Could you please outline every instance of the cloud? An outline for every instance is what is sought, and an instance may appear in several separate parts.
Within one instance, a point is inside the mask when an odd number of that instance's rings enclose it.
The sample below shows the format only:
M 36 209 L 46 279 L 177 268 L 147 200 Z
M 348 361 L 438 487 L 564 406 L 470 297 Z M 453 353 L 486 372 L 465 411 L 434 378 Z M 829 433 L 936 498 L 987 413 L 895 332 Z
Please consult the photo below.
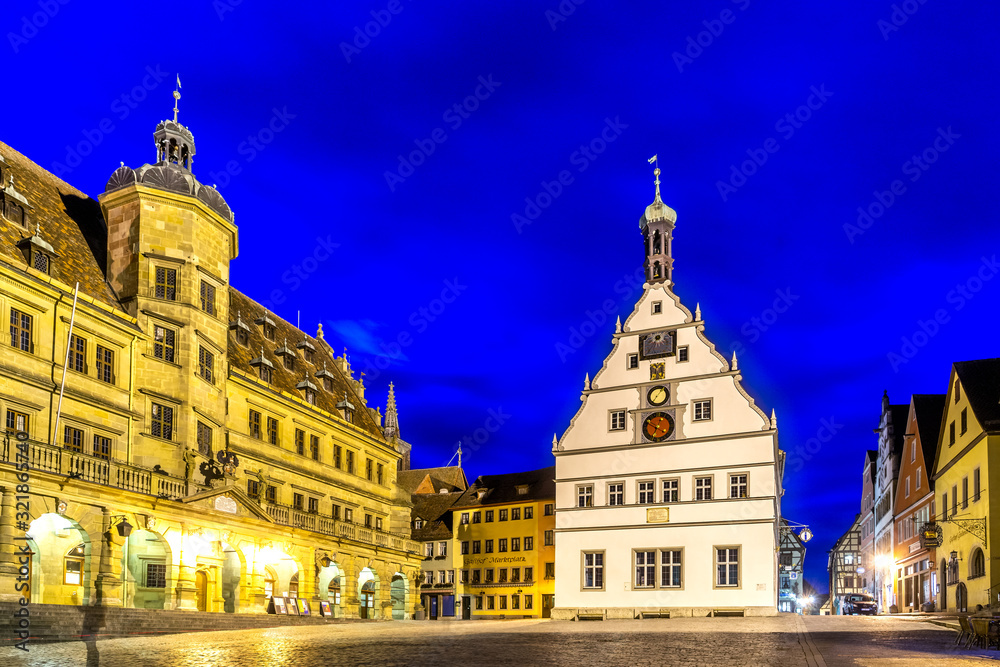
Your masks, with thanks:
M 358 352 L 368 355 L 388 357 L 394 362 L 409 360 L 403 352 L 395 347 L 390 348 L 375 332 L 382 327 L 381 323 L 365 319 L 363 320 L 331 320 L 327 321 L 328 328 L 335 332 L 346 346 L 350 352 Z

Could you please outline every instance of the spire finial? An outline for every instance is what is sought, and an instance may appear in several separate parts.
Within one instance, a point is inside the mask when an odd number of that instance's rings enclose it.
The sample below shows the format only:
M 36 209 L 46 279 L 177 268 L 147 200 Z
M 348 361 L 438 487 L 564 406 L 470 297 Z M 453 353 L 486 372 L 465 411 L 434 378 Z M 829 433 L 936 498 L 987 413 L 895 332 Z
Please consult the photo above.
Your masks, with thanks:
M 661 201 L 660 188 L 660 180 L 659 178 L 661 171 L 658 166 L 658 154 L 653 154 L 655 155 L 648 159 L 648 163 L 654 165 L 655 187 L 655 201 Z
M 772 411 L 770 419 L 770 425 L 772 429 L 776 429 L 777 423 L 775 411 L 773 408 Z
M 591 388 L 591 384 L 589 376 L 589 372 L 585 375 L 584 390 L 588 392 Z
M 621 330 L 621 323 L 620 316 L 618 316 L 616 321 L 616 325 L 615 332 L 620 334 Z
M 737 358 L 735 350 L 734 351 L 732 356 L 731 367 L 732 371 L 738 370 L 738 365 Z
M 178 73 L 176 77 L 176 87 L 173 92 L 173 96 L 175 100 L 175 105 L 173 109 L 174 115 L 173 121 L 178 123 L 178 115 L 179 111 L 178 107 L 178 103 L 181 96 L 180 92 L 181 84 Z
M 556 433 L 554 433 L 553 436 L 552 444 L 553 446 L 553 450 L 557 450 L 558 448 L 558 438 Z
M 387 407 L 385 417 L 385 425 L 383 431 L 384 436 L 388 440 L 394 440 L 399 438 L 399 431 L 398 416 L 395 396 L 394 391 L 394 383 L 390 381 L 387 400 Z M 462 465 L 459 461 L 459 467 Z
M 700 302 L 698 302 L 697 304 L 696 302 L 695 320 L 698 321 L 702 319 L 700 307 Z

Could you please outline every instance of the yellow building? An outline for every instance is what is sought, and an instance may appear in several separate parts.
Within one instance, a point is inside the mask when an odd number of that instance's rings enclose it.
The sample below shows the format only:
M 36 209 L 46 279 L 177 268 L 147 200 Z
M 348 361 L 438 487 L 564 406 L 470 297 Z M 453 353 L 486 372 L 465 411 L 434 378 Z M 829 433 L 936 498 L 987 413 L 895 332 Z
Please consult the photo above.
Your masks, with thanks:
M 941 530 L 942 540 L 938 549 L 940 594 L 938 598 L 940 609 L 952 611 L 972 611 L 979 605 L 995 604 L 1000 586 L 1000 560 L 991 556 L 1000 525 L 1000 515 L 989 511 L 991 489 L 1000 489 L 1000 367 L 1000 358 L 953 363 L 934 465 L 936 523 Z
M 555 573 L 554 531 L 555 527 L 555 497 L 554 466 L 534 471 L 479 477 L 452 507 L 455 538 L 459 545 L 462 562 L 460 580 L 462 619 L 501 618 L 548 618 L 554 605 Z
M 0 348 L 0 409 L 7 425 L 0 466 L 0 599 L 45 603 L 263 613 L 272 594 L 305 598 L 317 614 L 320 600 L 329 601 L 338 617 L 411 618 L 418 600 L 414 593 L 421 560 L 410 534 L 410 495 L 396 484 L 397 470 L 408 466 L 408 445 L 400 440 L 391 393 L 384 428 L 380 411 L 368 405 L 363 384 L 323 337 L 306 335 L 230 285 L 230 262 L 237 257 L 239 234 L 230 208 L 217 191 L 198 182 L 192 170 L 194 137 L 176 118 L 156 126 L 156 164 L 116 169 L 97 202 L 0 142 L 0 311 L 11 327 Z

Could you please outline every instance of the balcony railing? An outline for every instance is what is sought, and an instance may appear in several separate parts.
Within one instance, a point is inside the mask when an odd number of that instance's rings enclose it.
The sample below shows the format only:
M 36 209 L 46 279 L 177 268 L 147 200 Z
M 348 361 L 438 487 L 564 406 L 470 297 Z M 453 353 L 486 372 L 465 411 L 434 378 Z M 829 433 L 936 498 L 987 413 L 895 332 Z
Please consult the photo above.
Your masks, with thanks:
M 419 551 L 419 544 L 406 537 L 369 528 L 362 525 L 343 521 L 300 510 L 287 506 L 265 501 L 261 505 L 276 523 L 303 529 L 334 537 L 346 539 L 370 545 L 415 553 Z
M 157 496 L 184 497 L 187 493 L 185 480 L 128 463 L 96 456 L 32 440 L 19 442 L 9 435 L 4 433 L 0 462 L 13 463 L 17 460 L 17 446 L 26 445 L 28 449 L 27 455 L 29 468 L 61 475 L 123 490 Z

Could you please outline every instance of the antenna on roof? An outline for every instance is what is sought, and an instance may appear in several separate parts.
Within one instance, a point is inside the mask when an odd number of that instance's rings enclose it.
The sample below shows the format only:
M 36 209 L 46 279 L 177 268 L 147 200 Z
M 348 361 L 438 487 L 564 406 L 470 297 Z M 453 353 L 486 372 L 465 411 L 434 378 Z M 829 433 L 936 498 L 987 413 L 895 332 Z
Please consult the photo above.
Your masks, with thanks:
M 457 444 L 457 450 L 445 465 L 444 467 L 449 467 L 456 457 L 458 457 L 458 467 L 461 467 L 461 443 L 460 440 Z
M 297 328 L 301 330 L 301 323 L 300 325 L 301 319 L 301 311 L 297 309 Z

